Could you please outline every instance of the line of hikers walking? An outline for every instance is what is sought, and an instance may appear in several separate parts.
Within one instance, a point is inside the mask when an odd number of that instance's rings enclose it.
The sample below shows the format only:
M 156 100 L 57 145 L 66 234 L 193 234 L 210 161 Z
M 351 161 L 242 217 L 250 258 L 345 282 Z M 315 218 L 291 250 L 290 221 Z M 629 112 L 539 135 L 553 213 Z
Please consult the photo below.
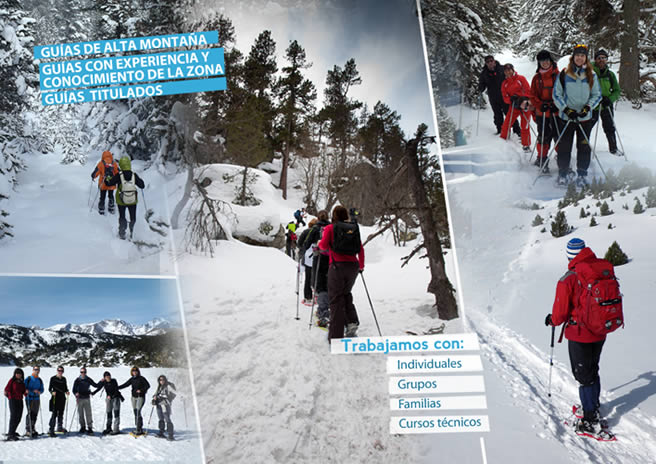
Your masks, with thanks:
M 538 66 L 530 85 L 525 77 L 518 74 L 510 62 L 503 66 L 490 55 L 485 58 L 485 65 L 479 77 L 478 91 L 487 90 L 494 117 L 494 123 L 501 138 L 506 139 L 510 138 L 510 127 L 520 137 L 524 152 L 531 152 L 530 120 L 534 120 L 537 126 L 537 156 L 535 164 L 544 172 L 548 172 L 548 155 L 553 141 L 557 153 L 558 185 L 567 185 L 572 179 L 570 175 L 571 154 L 575 133 L 577 150 L 576 183 L 580 188 L 588 184 L 587 173 L 591 159 L 590 135 L 595 124 L 600 119 L 607 140 L 610 154 L 618 154 L 613 105 L 619 98 L 621 90 L 615 75 L 608 66 L 608 53 L 601 48 L 594 54 L 594 64 L 588 59 L 588 47 L 584 44 L 576 44 L 565 69 L 559 70 L 557 64 L 548 50 L 541 50 L 536 57 Z
M 91 397 L 103 390 L 106 409 L 105 428 L 101 435 L 116 435 L 120 433 L 120 408 L 124 398 L 120 390 L 131 386 L 131 403 L 136 428 L 133 435 L 144 435 L 142 411 L 151 384 L 142 376 L 138 367 L 133 367 L 130 372 L 130 378 L 120 386 L 108 370 L 104 372 L 103 379 L 96 383 L 88 376 L 86 367 L 82 367 L 72 386 L 72 393 L 75 398 L 74 417 L 77 410 L 81 434 L 94 435 Z M 40 376 L 40 366 L 34 366 L 31 375 L 25 379 L 22 368 L 16 368 L 4 391 L 10 414 L 9 426 L 6 441 L 15 441 L 20 438 L 16 431 L 22 419 L 24 399 L 26 408 L 26 436 L 34 438 L 39 435 L 35 428 L 41 408 L 41 394 L 45 393 L 44 383 Z M 52 437 L 69 432 L 64 428 L 64 413 L 67 409 L 70 394 L 63 366 L 58 366 L 56 375 L 51 377 L 48 387 L 51 397 L 48 403 L 51 414 L 49 422 L 48 436 Z M 176 386 L 163 375 L 159 375 L 157 388 L 150 403 L 157 409 L 159 431 L 158 436 L 174 440 L 174 428 L 171 418 L 171 404 L 176 395 Z

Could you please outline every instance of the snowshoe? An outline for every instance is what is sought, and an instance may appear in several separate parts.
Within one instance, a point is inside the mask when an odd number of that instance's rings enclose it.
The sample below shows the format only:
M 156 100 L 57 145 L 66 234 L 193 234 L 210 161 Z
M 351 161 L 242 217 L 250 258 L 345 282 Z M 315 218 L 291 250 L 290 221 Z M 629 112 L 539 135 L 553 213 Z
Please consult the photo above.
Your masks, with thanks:
M 94 435 L 94 431 L 91 429 L 87 429 L 86 434 L 92 436 Z
M 84 434 L 86 433 L 86 429 L 87 428 L 83 427 L 79 430 L 79 434 Z
M 316 323 L 316 325 L 320 328 L 327 328 L 329 324 L 329 320 L 327 319 L 318 319 Z
M 175 441 L 174 437 L 171 435 L 169 435 L 169 436 L 165 438 L 169 441 Z
M 592 438 L 598 441 L 616 441 L 617 439 L 615 435 L 607 428 L 600 425 L 601 423 L 595 424 L 591 421 L 588 421 L 584 419 L 576 419 L 574 426 L 575 433 L 580 436 Z
M 48 436 L 51 437 L 51 438 L 56 436 L 55 432 L 53 431 L 55 430 L 49 430 L 48 432 Z
M 105 429 L 107 430 L 103 430 L 102 433 L 103 436 L 107 435 L 111 433 L 111 429 Z
M 567 187 L 568 183 L 568 178 L 567 176 L 559 175 L 556 181 L 556 186 L 561 187 Z
M 63 428 L 59 428 L 55 430 L 56 435 L 57 434 L 66 434 L 69 432 L 65 429 Z
M 357 332 L 359 325 L 356 323 L 351 323 L 346 326 L 346 329 L 344 335 L 346 337 L 353 337 L 357 336 Z
M 576 187 L 581 189 L 585 189 L 588 185 L 587 177 L 584 175 L 578 175 L 576 179 Z
M 524 153 L 531 153 L 531 151 L 532 151 L 530 146 L 523 146 L 522 149 Z
M 112 431 L 111 430 L 110 435 L 116 435 L 121 434 L 121 432 L 117 430 L 116 431 Z
M 20 438 L 16 435 L 8 435 L 5 441 L 18 441 L 19 439 Z
M 165 431 L 159 431 L 156 436 L 156 437 L 161 438 L 165 438 L 166 436 L 164 432 Z

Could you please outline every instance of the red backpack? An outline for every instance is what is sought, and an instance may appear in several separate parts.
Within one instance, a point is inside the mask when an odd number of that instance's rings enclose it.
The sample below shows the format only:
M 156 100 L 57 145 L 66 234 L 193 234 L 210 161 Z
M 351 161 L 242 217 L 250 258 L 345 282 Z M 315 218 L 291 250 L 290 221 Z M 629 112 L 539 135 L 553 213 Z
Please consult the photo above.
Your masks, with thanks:
M 603 336 L 614 331 L 620 327 L 624 327 L 624 321 L 622 303 L 622 297 L 618 281 L 614 274 L 613 266 L 608 260 L 598 259 L 594 261 L 582 262 L 576 265 L 574 269 L 580 288 L 580 293 L 577 307 L 573 318 L 594 335 Z

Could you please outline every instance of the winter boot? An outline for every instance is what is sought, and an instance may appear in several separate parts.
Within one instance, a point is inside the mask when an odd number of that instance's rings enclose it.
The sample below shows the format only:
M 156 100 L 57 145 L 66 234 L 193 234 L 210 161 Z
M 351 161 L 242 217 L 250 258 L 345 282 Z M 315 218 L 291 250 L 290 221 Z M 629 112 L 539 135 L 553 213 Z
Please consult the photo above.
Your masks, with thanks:
M 94 434 L 93 430 L 91 429 L 93 428 L 88 428 L 86 432 L 88 436 L 89 435 L 93 436 Z
M 592 436 L 596 435 L 599 431 L 599 427 L 594 424 L 590 421 L 583 419 L 578 419 L 575 424 L 575 432 L 580 435 L 585 435 Z
M 609 151 L 612 155 L 617 153 L 617 146 L 616 137 L 614 133 L 610 134 L 607 134 L 608 143 L 609 147 Z
M 568 185 L 568 176 L 561 173 L 560 172 L 557 180 L 556 183 L 558 186 L 565 187 Z
M 164 430 L 159 430 L 156 436 L 160 438 L 165 438 L 165 435 Z
M 327 328 L 329 323 L 328 319 L 322 318 L 317 321 L 317 325 L 318 327 Z
M 587 176 L 584 174 L 579 174 L 576 179 L 576 184 L 577 188 L 585 189 L 588 185 Z
M 110 435 L 117 435 L 121 433 L 119 430 L 114 430 L 110 432 Z
M 531 147 L 529 146 L 523 146 L 522 148 L 524 153 L 530 153 L 531 151 Z
M 345 334 L 344 332 L 345 337 L 354 337 L 357 335 L 357 331 L 359 326 L 359 324 L 355 323 L 349 323 L 346 327 Z
M 102 433 L 102 435 L 106 435 L 110 434 L 112 430 L 110 429 L 112 428 L 106 428 Z
M 48 436 L 51 437 L 55 437 L 56 435 L 54 430 L 52 429 L 51 428 L 48 432 Z
M 84 434 L 86 433 L 86 429 L 85 427 L 81 427 L 81 429 L 79 431 L 80 434 Z
M 108 194 L 108 212 L 111 214 L 115 214 L 115 206 L 114 195 L 113 197 L 111 190 Z

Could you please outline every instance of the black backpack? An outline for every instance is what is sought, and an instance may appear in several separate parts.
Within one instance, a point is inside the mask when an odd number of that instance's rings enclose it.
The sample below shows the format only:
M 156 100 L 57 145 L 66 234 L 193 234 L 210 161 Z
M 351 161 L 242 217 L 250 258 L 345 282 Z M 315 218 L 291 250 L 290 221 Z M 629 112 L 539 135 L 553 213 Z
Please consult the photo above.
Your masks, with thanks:
M 333 243 L 332 248 L 333 252 L 346 255 L 356 255 L 361 250 L 361 242 L 358 224 L 351 222 L 338 222 L 333 225 Z

